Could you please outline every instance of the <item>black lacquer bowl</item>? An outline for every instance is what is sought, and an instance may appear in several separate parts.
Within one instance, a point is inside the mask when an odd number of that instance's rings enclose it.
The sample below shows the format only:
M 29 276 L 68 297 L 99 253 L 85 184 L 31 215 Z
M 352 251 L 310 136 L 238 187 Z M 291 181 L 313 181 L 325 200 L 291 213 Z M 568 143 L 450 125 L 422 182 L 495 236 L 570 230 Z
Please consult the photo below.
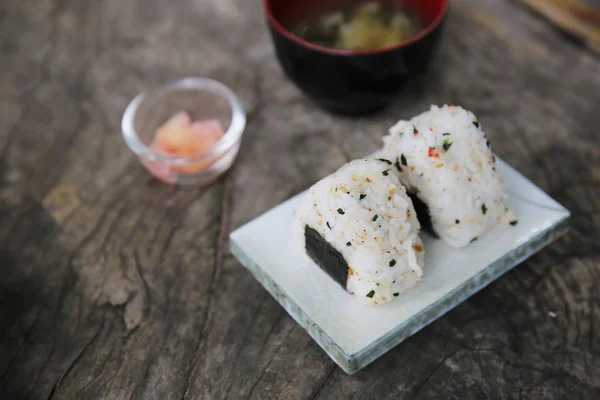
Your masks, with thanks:
M 270 31 L 278 58 L 286 74 L 313 101 L 332 112 L 357 115 L 376 111 L 391 103 L 401 91 L 404 84 L 413 77 L 424 72 L 434 50 L 440 40 L 441 30 L 448 6 L 448 0 L 388 0 L 394 3 L 412 10 L 419 16 L 426 28 L 416 36 L 395 46 L 372 50 L 343 50 L 324 47 L 310 43 L 292 34 L 291 30 L 300 22 L 315 14 L 319 10 L 340 8 L 345 0 L 264 0 L 264 6 Z

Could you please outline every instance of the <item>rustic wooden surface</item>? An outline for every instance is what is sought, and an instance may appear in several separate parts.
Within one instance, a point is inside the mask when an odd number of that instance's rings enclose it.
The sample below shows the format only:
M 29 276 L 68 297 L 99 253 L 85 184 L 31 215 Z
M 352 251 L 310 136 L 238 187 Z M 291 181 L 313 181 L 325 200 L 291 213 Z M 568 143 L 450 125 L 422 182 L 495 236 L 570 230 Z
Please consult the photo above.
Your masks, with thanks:
M 336 118 L 312 106 L 284 76 L 273 55 L 259 1 L 231 0 L 134 1 L 4 0 L 0 3 L 0 377 L 3 386 L 17 399 L 415 399 L 438 398 L 475 399 L 600 399 L 600 146 L 600 59 L 517 1 L 453 0 L 443 43 L 428 78 L 410 83 L 402 100 L 379 115 L 358 119 Z M 458 103 L 475 111 L 493 142 L 495 151 L 574 213 L 572 232 L 352 377 L 344 374 L 228 252 L 227 234 L 346 162 L 375 150 L 388 125 L 426 109 L 430 103 Z M 205 190 L 182 191 L 151 180 L 123 143 L 119 127 L 121 113 L 130 99 L 144 88 L 190 74 L 219 78 L 239 93 L 250 115 L 241 152 L 234 168 L 225 178 Z
M 559 27 L 570 34 L 575 38 L 583 43 L 591 50 L 600 54 L 600 0 L 519 0 L 550 20 Z

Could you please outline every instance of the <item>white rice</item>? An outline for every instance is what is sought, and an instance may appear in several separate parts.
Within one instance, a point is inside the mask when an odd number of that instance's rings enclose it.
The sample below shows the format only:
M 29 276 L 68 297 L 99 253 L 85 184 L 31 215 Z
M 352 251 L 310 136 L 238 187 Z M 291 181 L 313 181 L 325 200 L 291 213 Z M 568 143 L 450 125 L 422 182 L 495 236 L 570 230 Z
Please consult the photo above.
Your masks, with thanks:
M 432 106 L 429 111 L 415 117 L 409 121 L 400 121 L 390 129 L 390 134 L 384 138 L 383 156 L 398 164 L 394 171 L 410 193 L 415 193 L 429 207 L 434 231 L 451 246 L 459 248 L 465 246 L 498 224 L 512 222 L 516 219 L 506 204 L 507 197 L 500 174 L 496 169 L 495 160 L 489 144 L 474 114 L 460 107 L 447 105 L 442 107 Z
M 360 303 L 374 305 L 389 301 L 417 283 L 423 274 L 424 254 L 419 232 L 420 228 L 412 203 L 398 179 L 391 171 L 393 166 L 385 162 L 373 159 L 351 161 L 333 174 L 323 179 L 310 188 L 295 215 L 294 234 L 296 240 L 304 246 L 304 230 L 306 225 L 314 229 L 342 255 L 350 268 L 346 288 L 349 292 L 354 294 Z

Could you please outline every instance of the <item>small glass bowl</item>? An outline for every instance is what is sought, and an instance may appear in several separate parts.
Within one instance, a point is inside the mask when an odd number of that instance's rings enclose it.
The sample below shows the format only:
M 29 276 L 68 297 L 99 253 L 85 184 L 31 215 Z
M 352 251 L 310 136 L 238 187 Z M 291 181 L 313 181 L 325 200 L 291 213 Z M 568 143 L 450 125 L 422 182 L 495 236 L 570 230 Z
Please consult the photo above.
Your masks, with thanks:
M 168 183 L 186 186 L 204 186 L 214 181 L 231 167 L 238 153 L 246 123 L 246 115 L 238 99 L 230 89 L 221 83 L 207 78 L 187 78 L 140 94 L 127 106 L 122 119 L 122 131 L 124 139 L 129 148 L 138 156 L 141 162 L 151 174 Z M 187 112 L 193 121 L 208 120 L 219 120 L 226 131 L 224 136 L 212 147 L 205 151 L 185 156 L 179 156 L 155 152 L 149 147 L 159 127 L 181 111 Z

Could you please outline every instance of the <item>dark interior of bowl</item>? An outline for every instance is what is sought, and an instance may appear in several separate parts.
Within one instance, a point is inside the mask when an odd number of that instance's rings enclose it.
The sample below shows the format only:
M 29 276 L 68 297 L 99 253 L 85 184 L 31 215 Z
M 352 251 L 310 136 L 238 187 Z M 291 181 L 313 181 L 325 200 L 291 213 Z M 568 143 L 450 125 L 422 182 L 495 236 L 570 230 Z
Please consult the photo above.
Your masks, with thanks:
M 363 3 L 379 3 L 396 6 L 402 8 L 412 11 L 420 20 L 420 21 L 425 28 L 432 24 L 441 13 L 446 1 L 438 0 L 267 0 L 273 16 L 276 21 L 284 27 L 287 31 L 291 32 L 298 23 L 312 19 L 327 12 L 351 7 Z
M 310 98 L 321 106 L 335 113 L 358 115 L 374 112 L 388 105 L 396 98 L 407 81 L 418 74 L 424 73 L 435 48 L 440 40 L 442 23 L 448 0 L 382 0 L 378 1 L 356 0 L 265 0 L 265 9 L 278 60 L 288 77 Z M 328 15 L 332 11 L 342 11 L 342 18 L 346 19 L 349 15 L 355 20 L 354 8 L 365 3 L 381 3 L 385 6 L 396 6 L 419 18 L 422 29 L 405 41 L 386 42 L 369 39 L 358 46 L 341 44 L 330 34 L 318 34 L 310 38 L 306 35 L 312 21 L 332 18 L 339 22 L 339 14 Z M 294 29 L 300 36 L 292 35 Z

